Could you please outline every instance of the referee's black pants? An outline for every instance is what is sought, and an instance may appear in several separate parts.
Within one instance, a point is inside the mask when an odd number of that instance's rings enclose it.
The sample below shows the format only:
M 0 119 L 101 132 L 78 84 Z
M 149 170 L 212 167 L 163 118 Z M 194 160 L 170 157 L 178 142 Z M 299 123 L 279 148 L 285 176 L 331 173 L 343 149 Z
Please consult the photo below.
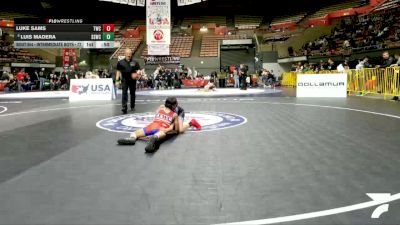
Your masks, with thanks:
M 247 90 L 247 86 L 246 79 L 247 76 L 243 75 L 242 77 L 241 75 L 241 88 L 239 89 L 243 90 Z
M 136 84 L 136 80 L 130 79 L 131 80 L 123 79 L 121 80 L 122 90 L 122 110 L 127 110 L 128 94 L 128 87 L 130 92 L 131 103 L 130 108 L 133 109 L 135 108 L 135 98 Z

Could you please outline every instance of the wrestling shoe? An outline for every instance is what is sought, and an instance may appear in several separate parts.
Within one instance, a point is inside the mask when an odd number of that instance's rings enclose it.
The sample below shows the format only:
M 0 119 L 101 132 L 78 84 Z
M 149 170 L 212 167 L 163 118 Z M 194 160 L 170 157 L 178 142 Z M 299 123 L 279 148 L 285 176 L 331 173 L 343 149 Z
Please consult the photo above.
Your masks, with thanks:
M 154 135 L 150 137 L 147 144 L 145 148 L 145 152 L 148 153 L 154 153 L 157 149 L 157 139 Z
M 124 138 L 118 139 L 118 144 L 121 145 L 134 145 L 136 141 L 136 138 L 128 137 L 129 138 Z
M 197 120 L 193 119 L 189 122 L 189 125 L 194 127 L 198 130 L 201 130 L 201 126 L 198 122 Z

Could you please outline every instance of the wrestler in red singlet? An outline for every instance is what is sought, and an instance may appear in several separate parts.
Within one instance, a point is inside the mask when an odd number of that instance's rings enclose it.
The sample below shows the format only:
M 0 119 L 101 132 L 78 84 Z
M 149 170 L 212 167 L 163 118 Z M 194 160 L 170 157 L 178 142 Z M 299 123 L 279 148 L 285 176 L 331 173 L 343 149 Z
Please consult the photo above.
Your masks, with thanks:
M 152 123 L 145 127 L 143 130 L 146 136 L 152 135 L 158 132 L 162 128 L 167 128 L 173 123 L 174 119 L 173 120 L 175 112 L 171 110 L 168 110 L 171 112 L 166 113 L 166 108 L 161 108 L 157 113 Z

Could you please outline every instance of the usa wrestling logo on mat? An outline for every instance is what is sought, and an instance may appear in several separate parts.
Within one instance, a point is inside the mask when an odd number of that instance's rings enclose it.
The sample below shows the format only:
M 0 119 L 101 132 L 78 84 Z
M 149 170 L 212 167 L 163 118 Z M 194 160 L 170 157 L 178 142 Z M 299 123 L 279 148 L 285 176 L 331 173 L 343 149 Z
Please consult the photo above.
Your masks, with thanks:
M 241 116 L 229 113 L 219 112 L 185 112 L 185 121 L 189 122 L 191 119 L 195 119 L 202 125 L 202 129 L 198 131 L 194 129 L 189 129 L 188 132 L 192 132 L 211 131 L 235 127 L 235 126 L 239 126 L 247 122 L 246 118 Z M 102 129 L 114 132 L 129 133 L 144 127 L 149 124 L 153 119 L 156 113 L 137 113 L 133 114 L 130 114 L 107 118 L 97 122 L 96 126 Z

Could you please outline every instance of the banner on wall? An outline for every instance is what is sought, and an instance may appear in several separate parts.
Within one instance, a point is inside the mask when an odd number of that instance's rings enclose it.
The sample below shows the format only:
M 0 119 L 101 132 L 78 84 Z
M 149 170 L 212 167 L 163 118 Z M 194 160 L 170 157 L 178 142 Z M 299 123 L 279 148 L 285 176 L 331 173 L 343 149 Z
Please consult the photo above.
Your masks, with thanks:
M 178 6 L 182 6 L 189 5 L 202 2 L 202 1 L 206 1 L 204 0 L 177 0 L 177 2 Z
M 344 98 L 347 97 L 347 74 L 297 74 L 297 80 L 296 97 L 340 97 Z
M 171 21 L 170 0 L 150 0 L 146 2 L 146 15 L 147 45 L 170 45 L 171 33 Z
M 144 58 L 144 61 L 146 65 L 150 65 L 167 64 L 180 64 L 180 57 L 178 56 L 148 56 Z
M 75 49 L 71 49 L 72 54 L 73 66 L 74 70 L 77 70 L 78 68 L 77 60 L 76 55 Z
M 136 0 L 128 0 L 128 4 L 127 2 L 128 5 L 136 6 Z
M 67 70 L 67 69 L 70 65 L 70 50 L 68 49 L 64 49 L 62 50 L 63 52 L 62 59 L 63 65 L 62 63 L 64 70 L 64 74 Z
M 177 4 L 178 6 L 182 6 L 186 5 L 186 0 L 177 0 Z
M 145 0 L 137 0 L 136 3 L 137 6 L 141 6 L 144 7 L 145 5 Z
M 62 52 L 62 60 L 64 71 L 64 72 L 68 72 L 67 71 L 71 64 L 70 57 L 72 57 L 72 63 L 74 70 L 78 70 L 78 67 L 76 54 L 75 49 L 63 49 Z
M 166 55 L 166 56 L 170 55 L 170 50 L 169 45 L 148 45 L 148 55 Z
M 76 101 L 97 100 L 111 100 L 116 98 L 114 88 L 113 82 L 111 78 L 104 79 L 71 79 L 70 84 L 69 97 L 69 101 Z

